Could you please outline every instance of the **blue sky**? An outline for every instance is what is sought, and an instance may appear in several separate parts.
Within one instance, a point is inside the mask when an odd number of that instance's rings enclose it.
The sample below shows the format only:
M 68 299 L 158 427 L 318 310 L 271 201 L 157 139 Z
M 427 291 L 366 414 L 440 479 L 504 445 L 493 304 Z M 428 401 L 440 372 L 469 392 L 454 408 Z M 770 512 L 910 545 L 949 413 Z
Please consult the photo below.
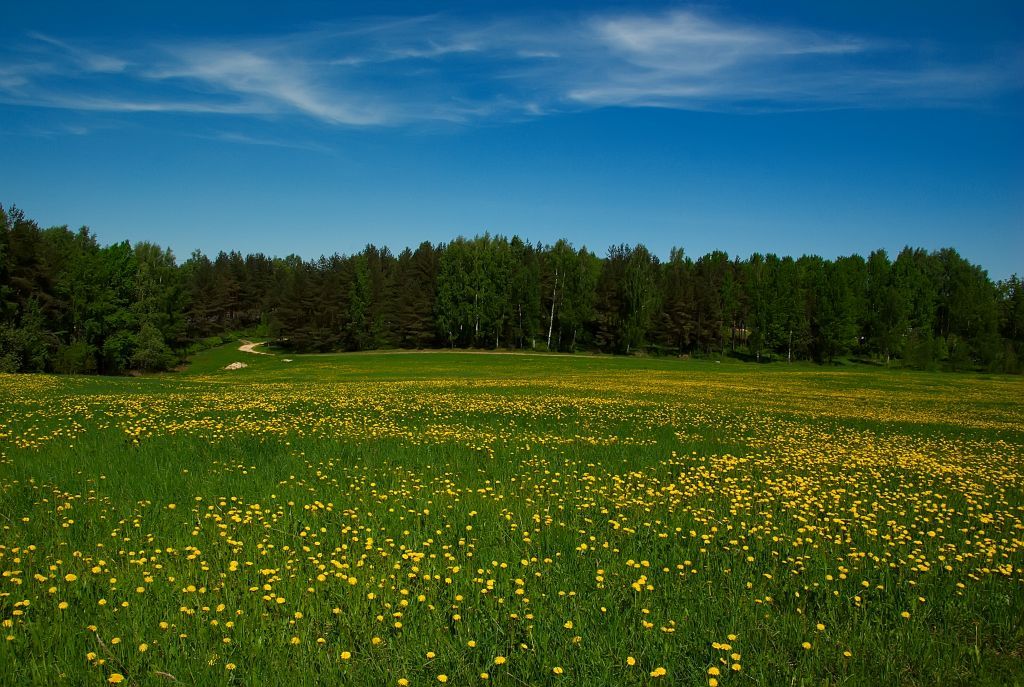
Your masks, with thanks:
M 753 251 L 834 256 L 883 248 L 952 246 L 999 279 L 1024 270 L 1024 5 L 1016 2 L 934 3 L 913 2 L 499 3 L 63 3 L 7 3 L 0 34 L 0 204 L 16 204 L 43 225 L 89 225 L 103 242 L 149 240 L 171 246 L 182 259 L 194 248 L 308 256 L 360 250 L 366 243 L 401 247 L 489 231 L 551 243 L 561 236 L 601 253 L 611 244 L 642 242 L 662 257 L 675 245 L 695 257 L 717 248 L 746 257 Z

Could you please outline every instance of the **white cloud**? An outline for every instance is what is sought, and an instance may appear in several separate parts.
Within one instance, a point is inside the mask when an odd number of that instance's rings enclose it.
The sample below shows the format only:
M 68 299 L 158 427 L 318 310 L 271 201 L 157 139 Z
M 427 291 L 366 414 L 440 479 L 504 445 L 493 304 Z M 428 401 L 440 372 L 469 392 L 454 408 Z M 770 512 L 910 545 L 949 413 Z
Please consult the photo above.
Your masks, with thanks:
M 28 36 L 40 42 L 47 44 L 56 48 L 82 70 L 86 72 L 103 73 L 115 73 L 122 72 L 128 66 L 128 62 L 120 58 L 95 52 L 79 47 L 71 45 L 65 42 L 38 32 L 30 32 Z
M 147 77 L 158 80 L 184 79 L 201 82 L 220 94 L 238 96 L 241 101 L 253 103 L 253 109 L 274 112 L 292 110 L 329 123 L 363 126 L 386 123 L 389 118 L 386 107 L 369 94 L 353 97 L 337 86 L 320 82 L 315 74 L 314 65 L 310 60 L 297 57 L 280 56 L 252 49 L 208 46 L 177 49 L 174 54 L 175 63 L 169 67 L 150 72 Z
M 211 135 L 197 135 L 198 138 L 202 138 L 243 145 L 252 145 L 264 147 L 272 147 L 311 151 L 329 154 L 334 152 L 329 148 L 315 143 L 303 141 L 296 141 L 253 136 L 243 133 L 227 131 L 221 131 Z
M 847 36 L 829 35 L 798 29 L 753 26 L 728 22 L 682 10 L 658 17 L 628 16 L 590 21 L 587 58 L 579 60 L 580 76 L 567 82 L 565 96 L 588 106 L 608 105 L 706 110 L 787 110 L 811 107 L 878 107 L 964 103 L 1006 86 L 1006 80 L 994 68 L 953 65 L 937 70 L 915 64 L 914 55 L 895 50 L 885 42 Z M 882 57 L 899 66 L 886 69 L 868 66 Z
M 46 35 L 32 34 L 31 59 L 10 60 L 0 71 L 0 100 L 7 103 L 71 109 L 134 112 L 179 112 L 269 116 L 300 115 L 326 124 L 358 127 L 400 125 L 418 122 L 461 122 L 543 116 L 551 113 L 608 106 L 756 112 L 819 108 L 853 108 L 963 106 L 1021 86 L 1020 58 L 1008 63 L 925 62 L 911 46 L 891 44 L 878 39 L 735 21 L 692 10 L 655 14 L 633 13 L 539 20 L 513 19 L 473 23 L 434 15 L 320 28 L 302 33 L 256 38 L 138 45 L 126 51 L 86 49 Z

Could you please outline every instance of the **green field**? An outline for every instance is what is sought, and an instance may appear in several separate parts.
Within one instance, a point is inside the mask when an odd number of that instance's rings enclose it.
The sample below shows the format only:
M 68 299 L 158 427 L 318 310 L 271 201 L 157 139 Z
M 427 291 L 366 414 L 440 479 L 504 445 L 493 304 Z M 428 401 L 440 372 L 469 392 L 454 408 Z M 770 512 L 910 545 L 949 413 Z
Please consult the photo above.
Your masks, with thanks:
M 448 352 L 285 357 L 246 354 L 228 347 L 202 353 L 185 373 L 137 378 L 0 375 L 0 672 L 2 684 L 269 685 L 321 684 L 678 685 L 1024 685 L 1024 383 L 1020 378 L 630 358 L 493 355 Z M 226 372 L 232 360 L 249 367 Z

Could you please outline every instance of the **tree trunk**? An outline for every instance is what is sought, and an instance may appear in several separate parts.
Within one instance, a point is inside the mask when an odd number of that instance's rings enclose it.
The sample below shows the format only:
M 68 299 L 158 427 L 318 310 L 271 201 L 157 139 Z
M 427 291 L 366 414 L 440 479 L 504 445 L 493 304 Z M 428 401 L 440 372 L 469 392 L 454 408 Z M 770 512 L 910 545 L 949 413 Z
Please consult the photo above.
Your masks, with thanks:
M 556 268 L 552 299 L 549 320 L 549 330 L 547 338 L 547 349 L 551 351 L 551 341 L 553 330 L 553 322 L 555 311 L 555 305 L 557 292 L 558 278 L 558 272 Z
M 517 346 L 519 348 L 523 348 L 523 334 L 522 311 L 522 303 L 518 303 L 519 323 L 519 334 Z

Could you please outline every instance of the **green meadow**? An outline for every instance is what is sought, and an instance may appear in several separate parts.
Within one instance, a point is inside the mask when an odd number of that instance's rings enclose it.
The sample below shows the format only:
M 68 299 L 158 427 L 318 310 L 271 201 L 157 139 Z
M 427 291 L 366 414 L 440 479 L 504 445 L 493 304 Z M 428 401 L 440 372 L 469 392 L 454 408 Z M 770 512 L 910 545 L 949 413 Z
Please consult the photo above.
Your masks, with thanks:
M 763 365 L 649 358 L 424 352 L 292 356 L 243 353 L 231 345 L 202 353 L 183 372 L 140 377 L 0 375 L 0 683 L 47 685 L 438 685 L 1023 685 L 1024 668 L 1024 380 L 1012 377 L 899 372 L 861 366 Z

